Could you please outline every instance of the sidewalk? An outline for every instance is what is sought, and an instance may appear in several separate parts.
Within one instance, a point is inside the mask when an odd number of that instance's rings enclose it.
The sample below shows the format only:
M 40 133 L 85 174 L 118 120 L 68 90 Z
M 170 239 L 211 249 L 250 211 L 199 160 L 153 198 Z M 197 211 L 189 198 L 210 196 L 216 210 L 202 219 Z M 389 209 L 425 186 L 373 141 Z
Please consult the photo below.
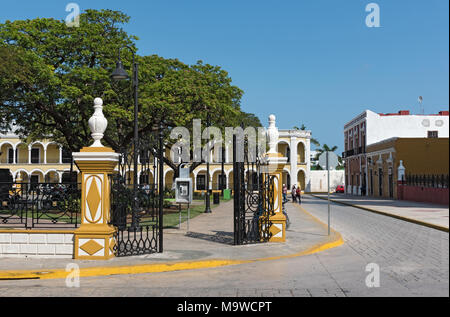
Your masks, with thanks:
M 68 259 L 12 258 L 0 258 L 0 279 L 23 278 L 65 278 L 68 274 L 65 270 L 67 263 L 76 263 L 80 268 L 80 276 L 99 276 L 106 275 L 161 272 L 232 265 L 300 256 L 314 253 L 323 250 L 341 245 L 343 241 L 339 233 L 333 231 L 331 235 L 327 236 L 327 226 L 302 209 L 299 205 L 287 203 L 287 210 L 291 223 L 286 233 L 286 243 L 267 243 L 239 246 L 233 246 L 233 200 L 221 204 L 213 209 L 211 214 L 202 214 L 189 221 L 189 232 L 186 232 L 186 223 L 182 224 L 181 230 L 175 229 L 164 230 L 164 252 L 149 255 L 117 258 L 105 261 L 87 261 Z
M 335 194 L 330 194 L 330 200 L 336 202 L 348 205 L 365 210 L 382 214 L 434 228 L 439 230 L 448 232 L 449 228 L 449 210 L 448 206 L 400 200 L 392 200 L 343 194 Z M 324 199 L 327 199 L 327 194 L 312 194 L 312 196 Z

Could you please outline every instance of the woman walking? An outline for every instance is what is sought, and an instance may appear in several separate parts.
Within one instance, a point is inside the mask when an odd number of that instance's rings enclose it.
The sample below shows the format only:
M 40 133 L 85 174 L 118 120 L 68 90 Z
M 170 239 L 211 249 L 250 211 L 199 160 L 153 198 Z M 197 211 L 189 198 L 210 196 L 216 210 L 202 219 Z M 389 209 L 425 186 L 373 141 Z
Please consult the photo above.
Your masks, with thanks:
M 296 190 L 296 198 L 298 199 L 298 203 L 301 204 L 301 186 L 299 185 Z
M 296 185 L 293 185 L 291 192 L 292 200 L 293 203 L 297 202 L 296 201 L 296 194 L 297 196 L 296 189 Z

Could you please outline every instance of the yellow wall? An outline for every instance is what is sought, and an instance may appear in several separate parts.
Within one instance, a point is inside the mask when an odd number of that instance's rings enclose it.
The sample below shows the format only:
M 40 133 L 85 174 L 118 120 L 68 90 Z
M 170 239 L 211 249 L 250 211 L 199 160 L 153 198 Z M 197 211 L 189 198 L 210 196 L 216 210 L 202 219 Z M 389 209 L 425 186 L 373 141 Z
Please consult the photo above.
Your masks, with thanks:
M 367 155 L 379 151 L 387 150 L 391 148 L 395 150 L 392 154 L 392 164 L 388 164 L 389 153 L 383 153 L 381 157 L 383 162 L 381 166 L 376 163 L 379 159 L 379 155 L 372 156 L 372 162 L 368 167 L 368 179 L 367 190 L 370 191 L 370 171 L 372 168 L 373 178 L 373 196 L 379 197 L 379 168 L 381 167 L 383 171 L 382 193 L 381 197 L 389 198 L 389 167 L 392 167 L 392 173 L 393 199 L 397 198 L 398 167 L 402 159 L 406 175 L 448 175 L 449 171 L 449 138 L 398 138 L 390 141 L 367 146 Z

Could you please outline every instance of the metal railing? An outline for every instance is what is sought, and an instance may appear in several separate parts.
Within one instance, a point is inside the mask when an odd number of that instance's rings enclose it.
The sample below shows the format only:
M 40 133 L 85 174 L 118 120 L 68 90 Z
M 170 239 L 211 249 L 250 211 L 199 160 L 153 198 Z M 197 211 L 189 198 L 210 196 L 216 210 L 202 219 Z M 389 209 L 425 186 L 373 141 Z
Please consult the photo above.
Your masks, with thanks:
M 10 183 L 0 183 L 0 228 L 23 228 L 27 229 L 38 228 L 77 228 L 81 218 L 81 184 L 75 183 Z
M 417 186 L 431 188 L 449 188 L 449 175 L 442 175 L 444 174 L 436 175 L 417 175 L 407 174 L 405 180 L 405 185 L 410 186 Z

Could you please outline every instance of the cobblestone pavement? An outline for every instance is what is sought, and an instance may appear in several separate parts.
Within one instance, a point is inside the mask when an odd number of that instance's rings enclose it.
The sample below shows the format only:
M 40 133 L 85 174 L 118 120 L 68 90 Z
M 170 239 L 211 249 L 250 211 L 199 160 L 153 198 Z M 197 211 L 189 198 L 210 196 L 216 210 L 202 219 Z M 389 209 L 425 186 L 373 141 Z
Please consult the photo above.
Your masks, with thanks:
M 103 277 L 81 278 L 80 288 L 68 288 L 62 280 L 0 281 L 0 296 L 145 296 L 216 297 L 255 296 L 272 297 L 279 296 L 288 297 L 334 296 L 449 296 L 449 242 L 447 233 L 396 219 L 337 204 L 332 204 L 332 227 L 342 234 L 346 244 L 339 247 L 307 256 L 208 269 L 174 272 Z M 325 223 L 327 219 L 327 202 L 310 196 L 305 196 L 302 207 Z M 380 287 L 367 287 L 365 281 L 370 272 L 365 271 L 368 263 L 377 263 L 380 268 Z M 296 205 L 288 203 L 288 213 L 301 212 Z

